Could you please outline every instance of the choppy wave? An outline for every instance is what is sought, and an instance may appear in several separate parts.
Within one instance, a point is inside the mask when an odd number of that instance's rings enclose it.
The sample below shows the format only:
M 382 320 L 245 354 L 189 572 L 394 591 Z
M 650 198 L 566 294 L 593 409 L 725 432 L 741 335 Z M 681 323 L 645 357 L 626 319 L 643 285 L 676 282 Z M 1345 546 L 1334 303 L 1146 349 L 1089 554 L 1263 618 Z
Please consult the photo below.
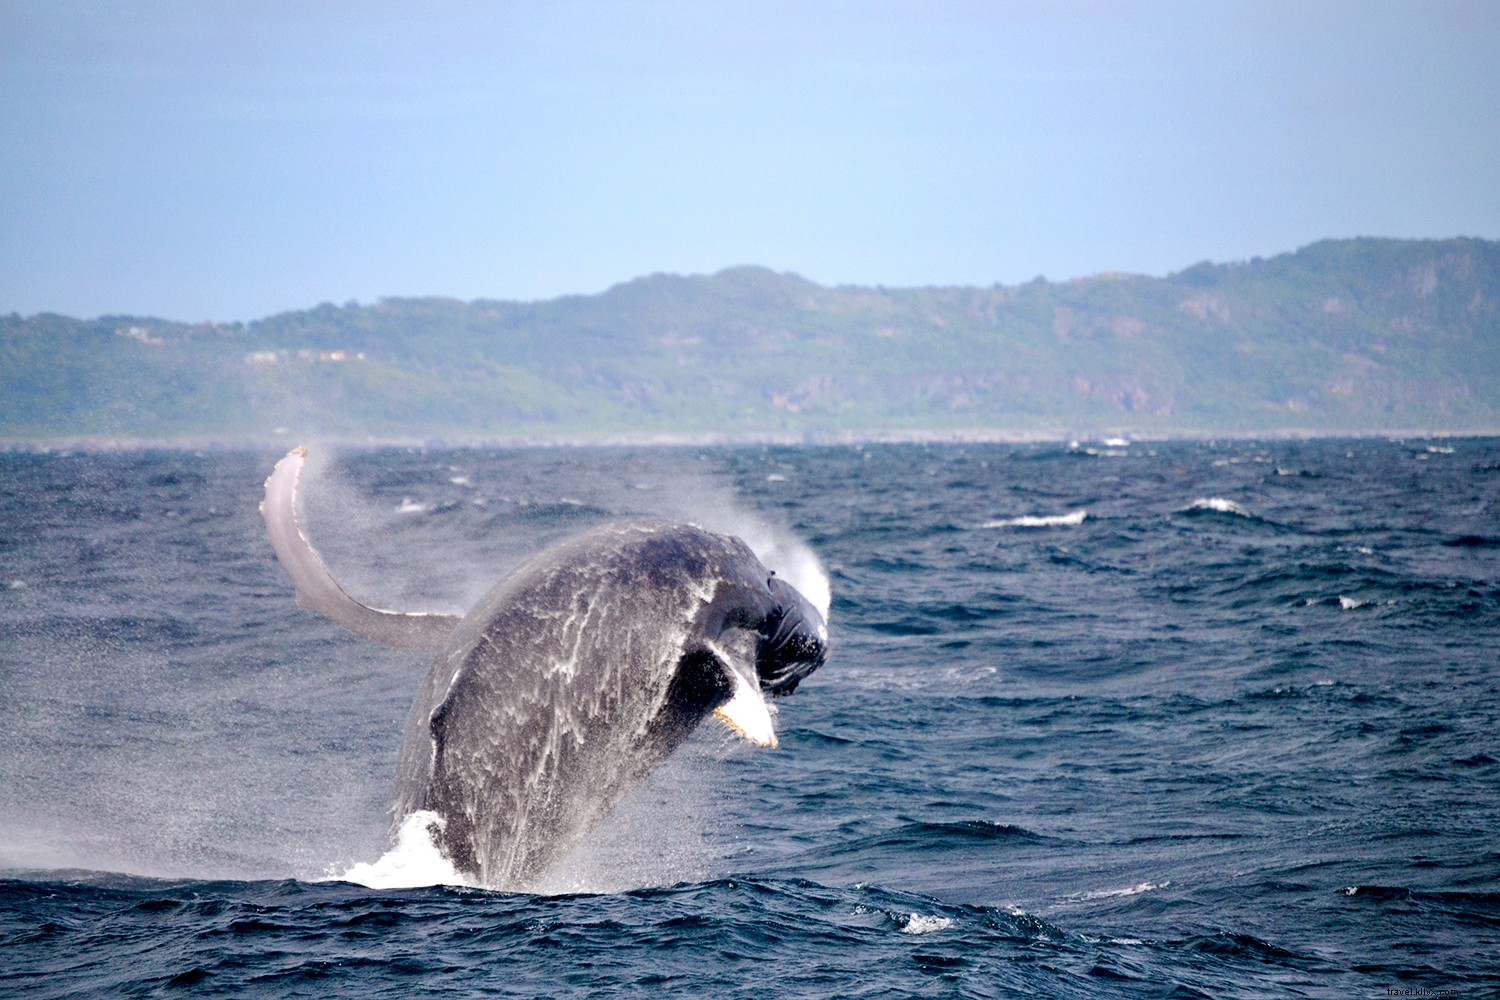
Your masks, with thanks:
M 777 993 L 818 998 L 922 993 L 936 982 L 961 993 L 1112 996 L 1118 983 L 1171 982 L 1217 996 L 1242 977 L 1272 973 L 1303 982 L 1316 961 L 1243 934 L 1220 933 L 1173 941 L 1078 935 L 1014 908 L 957 905 L 875 885 L 840 888 L 799 880 L 735 877 L 615 895 L 531 896 L 444 887 L 377 892 L 349 884 L 173 882 L 84 876 L 47 882 L 0 881 L 0 931 L 10 949 L 8 980 L 32 995 L 129 994 L 187 987 L 223 993 L 254 992 L 280 996 L 408 996 L 414 991 L 515 995 L 618 993 L 699 996 L 711 971 L 715 996 L 764 997 L 770 959 Z M 102 909 L 110 920 L 81 927 L 78 915 Z M 38 920 L 24 931 L 8 918 L 23 909 Z M 1184 953 L 1205 959 L 1184 969 Z
M 804 880 L 738 876 L 612 895 L 537 896 L 444 886 L 375 892 L 347 883 L 168 881 L 75 873 L 70 877 L 33 881 L 0 880 L 0 935 L 9 950 L 7 981 L 29 995 L 133 994 L 188 987 L 228 994 L 408 996 L 415 992 L 540 996 L 560 993 L 698 996 L 711 973 L 715 996 L 764 997 L 769 960 L 774 965 L 774 993 L 819 998 L 923 994 L 937 984 L 960 995 L 1065 995 L 1103 998 L 1125 995 L 1256 996 L 1270 985 L 1293 994 L 1336 995 L 1351 989 L 1353 972 L 1310 949 L 1285 948 L 1254 934 L 1220 929 L 1180 937 L 1080 934 L 1014 907 L 961 905 L 874 884 L 837 887 Z M 1435 893 L 1362 886 L 1345 891 L 1369 906 L 1400 902 L 1484 917 L 1496 909 L 1492 894 Z M 1409 982 L 1412 974 L 1391 966 L 1370 971 Z M 1484 979 L 1460 975 L 1452 981 L 1478 987 Z M 23 929 L 14 918 L 23 911 L 35 920 Z M 107 921 L 79 919 L 97 911 L 111 914 Z
M 1167 888 L 1171 885 L 1170 880 L 1164 880 L 1156 883 L 1145 881 L 1129 886 L 1118 888 L 1088 890 L 1070 897 L 1071 899 L 1086 900 L 1117 899 L 1134 896 Z
M 769 523 L 811 543 L 836 616 L 832 659 L 779 708 L 783 750 L 761 754 L 705 730 L 655 776 L 637 812 L 620 814 L 542 892 L 505 894 L 464 886 L 411 830 L 388 849 L 385 812 L 401 722 L 424 667 L 420 657 L 364 646 L 295 606 L 264 543 L 254 505 L 272 456 L 180 453 L 0 457 L 0 581 L 25 581 L 0 590 L 0 866 L 0 993 L 150 995 L 178 987 L 233 995 L 401 997 L 424 994 L 695 996 L 872 996 L 1366 996 L 1399 987 L 1490 994 L 1500 985 L 1500 852 L 1495 851 L 1500 593 L 1494 569 L 1500 441 L 1468 439 L 1418 464 L 1410 442 L 1175 443 L 1132 448 L 1128 460 L 1084 461 L 1048 446 L 556 451 L 360 454 L 340 468 L 370 511 L 349 521 L 344 560 L 369 566 L 364 583 L 406 579 L 415 598 L 462 592 L 452 578 L 473 572 L 487 584 L 524 552 L 606 517 L 652 512 Z M 1085 511 L 1083 522 L 974 530 L 996 514 L 1056 519 Z M 686 460 L 704 470 L 698 491 L 673 487 Z M 428 506 L 429 515 L 399 516 L 403 496 Z M 172 876 L 153 879 L 80 872 L 77 867 Z
M 1465 534 L 1450 539 L 1446 539 L 1441 543 L 1445 546 L 1455 548 L 1500 548 L 1500 537 L 1475 534 Z
M 901 929 L 903 933 L 916 935 L 923 934 L 929 934 L 948 929 L 953 926 L 953 920 L 948 917 L 925 915 L 913 912 L 909 916 Z
M 1227 514 L 1252 519 L 1255 515 L 1235 501 L 1219 497 L 1201 497 L 1194 500 L 1179 512 L 1188 514 L 1207 513 Z
M 1058 515 L 1025 515 L 988 521 L 981 525 L 982 528 L 1003 528 L 1007 527 L 1030 528 L 1072 527 L 1083 524 L 1088 515 L 1087 510 L 1081 509 L 1066 514 Z

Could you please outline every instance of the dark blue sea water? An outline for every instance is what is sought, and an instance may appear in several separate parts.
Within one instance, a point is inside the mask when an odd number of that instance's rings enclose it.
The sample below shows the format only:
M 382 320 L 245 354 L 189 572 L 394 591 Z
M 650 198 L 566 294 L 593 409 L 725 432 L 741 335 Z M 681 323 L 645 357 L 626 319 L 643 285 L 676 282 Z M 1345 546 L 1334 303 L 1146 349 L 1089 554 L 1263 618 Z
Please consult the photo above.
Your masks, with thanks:
M 1500 994 L 1500 439 L 1138 444 L 1116 449 L 1049 446 L 343 451 L 307 489 L 312 537 L 351 592 L 377 605 L 457 610 L 532 549 L 615 515 L 647 512 L 803 538 L 822 558 L 833 586 L 831 660 L 779 706 L 780 750 L 753 750 L 710 721 L 539 895 L 442 886 L 373 890 L 338 878 L 388 849 L 386 808 L 404 714 L 427 664 L 423 655 L 375 647 L 294 606 L 255 509 L 275 454 L 183 453 L 0 455 L 0 993 L 12 995 L 517 996 L 1356 997 Z

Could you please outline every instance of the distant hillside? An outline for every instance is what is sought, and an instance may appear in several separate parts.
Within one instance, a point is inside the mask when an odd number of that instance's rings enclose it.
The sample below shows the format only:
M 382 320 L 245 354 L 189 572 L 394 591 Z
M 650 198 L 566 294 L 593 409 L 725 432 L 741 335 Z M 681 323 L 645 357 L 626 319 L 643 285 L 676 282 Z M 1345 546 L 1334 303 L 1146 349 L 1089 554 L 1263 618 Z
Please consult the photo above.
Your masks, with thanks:
M 81 320 L 48 314 L 0 317 L 0 443 L 78 438 L 255 443 L 291 438 L 432 440 L 603 439 L 678 436 L 839 438 L 916 434 L 995 435 L 1349 433 L 1380 431 L 1492 432 L 1500 429 L 1500 243 L 1474 239 L 1431 241 L 1358 239 L 1320 242 L 1290 254 L 1232 264 L 1200 264 L 1164 278 L 1112 274 L 1057 284 L 1039 279 L 1019 286 L 917 288 L 827 287 L 753 266 L 693 278 L 653 274 L 599 293 L 532 303 L 422 298 L 288 312 L 247 324 L 194 325 L 124 315 Z

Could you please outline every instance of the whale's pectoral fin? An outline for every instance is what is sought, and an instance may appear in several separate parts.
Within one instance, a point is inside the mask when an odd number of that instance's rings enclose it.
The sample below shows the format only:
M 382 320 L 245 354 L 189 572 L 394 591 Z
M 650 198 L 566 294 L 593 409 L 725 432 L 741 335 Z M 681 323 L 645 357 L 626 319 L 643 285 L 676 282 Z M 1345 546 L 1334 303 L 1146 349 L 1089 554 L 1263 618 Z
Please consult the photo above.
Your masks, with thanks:
M 385 611 L 368 607 L 351 599 L 328 572 L 321 558 L 301 530 L 297 518 L 297 487 L 307 454 L 307 448 L 299 446 L 279 461 L 265 484 L 265 496 L 260 508 L 275 555 L 295 585 L 297 605 L 323 614 L 354 633 L 389 645 L 406 648 L 440 648 L 460 620 L 456 616 Z
M 774 710 L 768 703 L 757 680 L 754 633 L 733 628 L 722 635 L 718 643 L 704 644 L 723 674 L 728 696 L 714 711 L 714 716 L 739 735 L 756 746 L 775 748 L 778 744 L 773 718 Z
M 729 700 L 715 710 L 715 717 L 752 744 L 763 747 L 776 748 L 779 744 L 775 733 L 771 707 L 765 700 L 758 685 L 746 680 L 737 672 L 731 672 L 734 682 L 734 690 Z

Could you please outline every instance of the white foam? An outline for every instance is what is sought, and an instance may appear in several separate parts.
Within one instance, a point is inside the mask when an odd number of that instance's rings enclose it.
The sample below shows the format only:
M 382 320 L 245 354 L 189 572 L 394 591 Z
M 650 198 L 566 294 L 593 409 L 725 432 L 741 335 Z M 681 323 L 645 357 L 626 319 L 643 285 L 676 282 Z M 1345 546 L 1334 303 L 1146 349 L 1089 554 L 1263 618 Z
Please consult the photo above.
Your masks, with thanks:
M 1171 885 L 1170 880 L 1165 880 L 1159 883 L 1142 882 L 1132 886 L 1117 889 L 1097 890 L 1082 893 L 1069 898 L 1083 900 L 1091 900 L 1128 897 L 1165 888 Z
M 1352 610 L 1364 606 L 1369 602 L 1340 595 L 1339 600 L 1340 607 L 1344 610 Z
M 1102 889 L 1096 892 L 1087 892 L 1082 896 L 1088 900 L 1112 900 L 1123 897 L 1137 897 L 1144 892 L 1154 892 L 1158 889 L 1165 889 L 1172 884 L 1169 879 L 1164 882 L 1139 882 L 1124 889 Z
M 447 859 L 442 856 L 433 840 L 433 832 L 442 827 L 445 821 L 434 812 L 419 810 L 406 817 L 398 832 L 395 846 L 375 862 L 356 864 L 333 878 L 378 889 L 408 888 L 437 885 L 471 885 L 475 884 L 457 871 Z
M 905 924 L 901 929 L 903 933 L 917 935 L 932 933 L 946 929 L 952 926 L 953 921 L 947 917 L 922 915 L 914 912 L 909 915 Z
M 1253 516 L 1248 510 L 1231 500 L 1217 497 L 1195 499 L 1185 510 L 1210 510 L 1215 512 L 1232 514 L 1238 516 L 1249 517 Z
M 985 528 L 996 528 L 1011 527 L 1034 528 L 1066 527 L 1077 526 L 1083 523 L 1087 516 L 1087 511 L 1082 509 L 1061 515 L 1029 515 L 989 521 L 980 527 Z

